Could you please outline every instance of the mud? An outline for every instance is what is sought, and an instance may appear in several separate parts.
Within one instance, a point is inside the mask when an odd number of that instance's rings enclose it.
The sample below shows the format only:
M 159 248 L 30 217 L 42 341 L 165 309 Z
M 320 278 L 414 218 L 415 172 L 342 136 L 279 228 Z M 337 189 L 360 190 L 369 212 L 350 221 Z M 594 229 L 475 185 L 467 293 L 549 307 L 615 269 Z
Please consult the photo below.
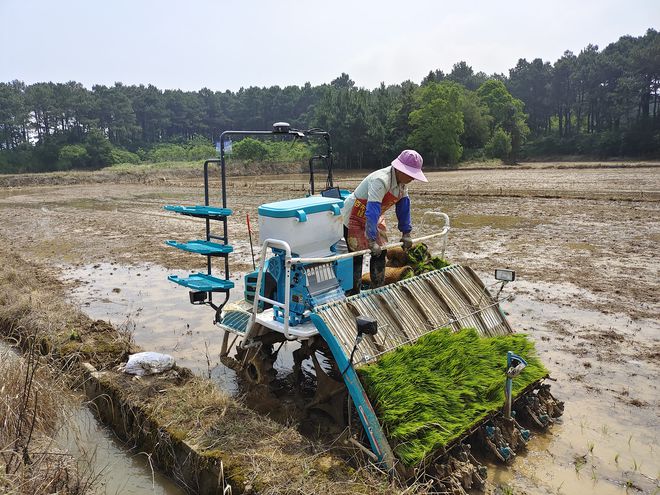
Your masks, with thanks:
M 535 436 L 525 454 L 509 468 L 490 467 L 490 480 L 521 493 L 656 493 L 660 463 L 657 444 L 660 397 L 657 385 L 660 367 L 660 267 L 658 245 L 660 238 L 660 169 L 654 164 L 605 168 L 562 169 L 566 164 L 537 164 L 525 169 L 429 172 L 429 184 L 412 184 L 411 193 L 415 224 L 420 225 L 423 211 L 438 210 L 448 213 L 453 223 L 446 255 L 450 261 L 469 264 L 490 284 L 495 266 L 516 269 L 518 280 L 504 289 L 503 295 L 514 297 L 502 305 L 515 329 L 530 333 L 557 383 L 552 388 L 566 404 L 565 420 L 548 434 Z M 169 174 L 158 180 L 119 184 L 86 182 L 67 185 L 28 185 L 0 188 L 0 236 L 25 257 L 50 263 L 51 269 L 70 285 L 72 296 L 90 316 L 133 326 L 137 343 L 147 349 L 173 353 L 181 364 L 210 375 L 227 391 L 235 387 L 234 373 L 218 363 L 219 333 L 211 324 L 212 312 L 189 305 L 186 290 L 167 283 L 166 276 L 203 268 L 203 258 L 166 247 L 162 241 L 202 238 L 204 222 L 163 212 L 163 204 L 202 204 L 204 195 L 199 176 Z M 230 264 L 236 283 L 252 266 L 245 217 L 249 213 L 255 230 L 259 204 L 303 195 L 308 185 L 305 175 L 238 177 L 230 179 L 228 206 L 235 210 L 229 222 L 231 242 L 235 248 Z M 338 185 L 352 190 L 364 173 L 339 173 Z M 421 235 L 438 226 L 431 220 L 416 231 Z M 280 368 L 291 368 L 284 352 Z M 241 297 L 240 287 L 232 297 Z

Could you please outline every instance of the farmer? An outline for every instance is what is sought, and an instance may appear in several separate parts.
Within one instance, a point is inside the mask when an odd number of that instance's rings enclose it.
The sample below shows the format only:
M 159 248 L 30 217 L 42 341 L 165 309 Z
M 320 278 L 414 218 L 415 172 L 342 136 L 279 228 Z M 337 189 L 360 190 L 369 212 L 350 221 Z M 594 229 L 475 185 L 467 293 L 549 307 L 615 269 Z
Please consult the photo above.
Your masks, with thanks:
M 383 284 L 387 251 L 380 248 L 387 243 L 386 229 L 383 215 L 394 204 L 399 228 L 402 234 L 401 242 L 405 251 L 412 246 L 411 232 L 412 228 L 407 184 L 414 180 L 428 182 L 422 171 L 423 159 L 419 153 L 413 150 L 404 150 L 389 166 L 369 174 L 346 199 L 343 209 L 344 236 L 350 252 L 368 249 L 371 251 L 370 267 L 371 287 L 377 287 Z M 350 294 L 359 293 L 361 281 L 363 256 L 358 256 L 354 258 L 353 275 L 353 289 Z

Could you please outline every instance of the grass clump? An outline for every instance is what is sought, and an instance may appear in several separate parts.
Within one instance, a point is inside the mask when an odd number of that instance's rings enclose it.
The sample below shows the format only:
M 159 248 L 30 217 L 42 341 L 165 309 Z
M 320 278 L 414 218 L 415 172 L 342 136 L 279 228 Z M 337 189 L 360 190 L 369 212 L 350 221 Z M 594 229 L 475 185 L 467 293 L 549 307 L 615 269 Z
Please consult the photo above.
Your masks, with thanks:
M 15 495 L 49 494 L 54 493 L 65 495 L 84 495 L 97 492 L 97 478 L 90 468 L 78 463 L 53 440 L 62 426 L 68 409 L 73 407 L 74 399 L 66 387 L 66 378 L 39 360 L 38 351 L 33 341 L 23 360 L 9 349 L 0 345 L 0 426 L 0 493 Z
M 536 355 L 533 343 L 522 333 L 493 337 L 480 337 L 475 329 L 464 329 L 455 333 L 447 329 L 440 329 L 421 337 L 418 341 L 383 356 L 378 362 L 359 368 L 358 372 L 396 454 L 407 465 L 415 465 L 462 435 L 492 412 L 503 407 L 506 360 L 506 351 L 512 351 L 525 359 L 529 365 L 513 382 L 514 397 L 529 385 L 547 375 L 547 371 Z

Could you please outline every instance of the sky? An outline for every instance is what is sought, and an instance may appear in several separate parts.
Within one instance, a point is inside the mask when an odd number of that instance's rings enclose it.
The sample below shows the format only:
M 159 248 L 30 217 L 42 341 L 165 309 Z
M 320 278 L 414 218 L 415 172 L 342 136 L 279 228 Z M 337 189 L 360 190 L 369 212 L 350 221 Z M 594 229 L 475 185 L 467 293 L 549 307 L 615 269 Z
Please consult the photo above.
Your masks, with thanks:
M 95 84 L 153 84 L 162 89 L 235 91 L 242 87 L 328 83 L 343 73 L 348 73 L 357 86 L 373 89 L 381 83 L 396 84 L 409 79 L 418 83 L 431 70 L 450 72 L 454 63 L 465 60 L 476 72 L 507 73 L 522 58 L 554 62 L 568 49 L 577 54 L 591 42 L 601 49 L 624 35 L 642 36 L 648 28 L 660 30 L 660 0 L 581 0 L 507 1 L 483 0 L 458 1 L 430 0 L 331 0 L 327 1 L 261 0 L 0 0 L 0 81 L 20 80 L 29 84 L 44 81 L 63 82 L 74 80 L 90 88 Z

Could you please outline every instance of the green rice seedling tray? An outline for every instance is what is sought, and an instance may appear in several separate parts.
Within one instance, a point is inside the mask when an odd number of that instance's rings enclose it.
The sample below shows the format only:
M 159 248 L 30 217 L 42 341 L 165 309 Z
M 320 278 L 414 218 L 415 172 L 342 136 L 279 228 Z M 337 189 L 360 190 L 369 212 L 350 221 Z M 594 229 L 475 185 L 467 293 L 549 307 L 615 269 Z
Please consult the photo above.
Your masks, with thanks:
M 439 329 L 421 337 L 415 343 L 403 346 L 385 355 L 377 362 L 360 367 L 357 371 L 396 456 L 407 466 L 417 465 L 435 452 L 442 451 L 467 434 L 491 415 L 501 409 L 505 399 L 504 392 L 507 351 L 512 351 L 527 360 L 528 366 L 513 381 L 513 394 L 515 398 L 531 385 L 547 376 L 547 371 L 536 355 L 533 343 L 523 334 L 514 334 L 492 337 L 480 337 L 475 329 L 465 329 L 455 332 L 445 329 Z

